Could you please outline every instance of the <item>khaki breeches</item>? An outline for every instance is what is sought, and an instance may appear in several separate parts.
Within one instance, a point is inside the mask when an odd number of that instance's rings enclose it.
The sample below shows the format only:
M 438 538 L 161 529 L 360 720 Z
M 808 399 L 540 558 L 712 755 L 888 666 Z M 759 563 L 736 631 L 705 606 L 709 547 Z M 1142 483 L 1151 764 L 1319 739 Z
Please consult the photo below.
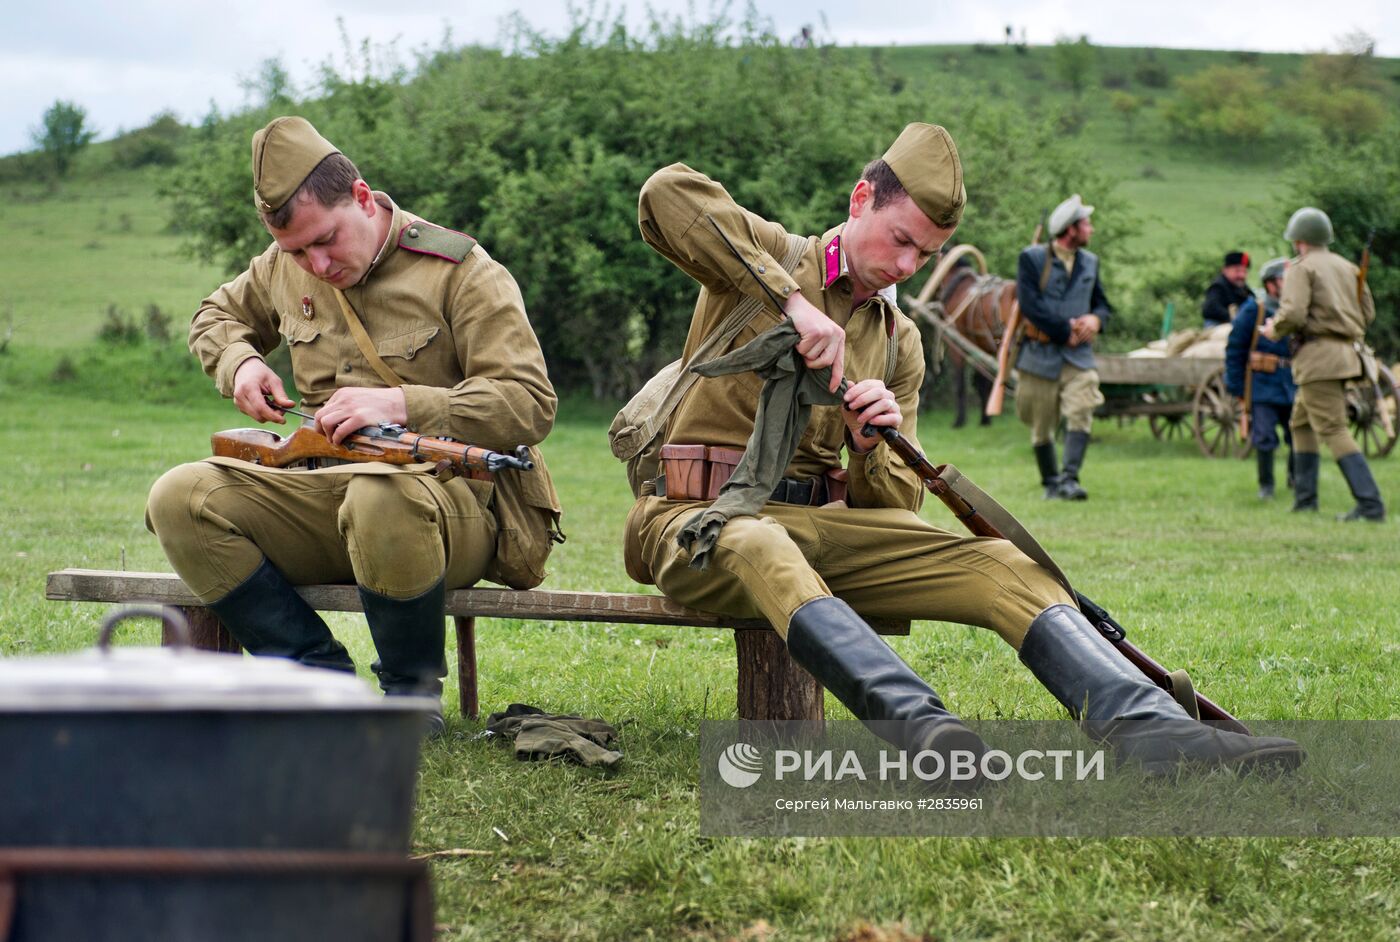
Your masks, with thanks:
M 676 543 L 677 534 L 703 503 L 669 501 L 651 496 L 637 502 L 628 517 L 626 553 L 629 573 L 643 581 L 652 581 L 672 599 L 703 611 L 766 619 L 785 638 L 792 612 L 813 599 L 837 595 L 866 617 L 949 621 L 992 629 L 1017 650 L 1032 620 L 1048 606 L 1073 602 L 1064 588 L 1049 573 L 1004 540 L 957 535 L 933 526 L 911 511 L 891 509 L 816 508 L 770 502 L 759 517 L 733 517 L 722 530 L 707 571 L 689 568 L 690 555 Z
M 217 601 L 248 578 L 266 557 L 292 584 L 355 583 L 392 598 L 413 598 L 444 579 L 448 588 L 466 587 L 480 579 L 494 552 L 496 524 L 490 512 L 484 512 L 472 487 L 482 483 L 459 478 L 443 483 L 429 475 L 417 473 L 366 474 L 333 470 L 311 472 L 199 462 L 174 467 L 155 483 L 148 498 L 147 527 L 155 533 L 176 572 L 203 602 Z
M 1296 453 L 1320 453 L 1319 441 L 1324 442 L 1336 460 L 1361 451 L 1350 431 L 1347 418 L 1344 380 L 1322 380 L 1299 385 L 1290 423 L 1293 436 L 1293 446 Z
M 1091 432 L 1094 410 L 1104 403 L 1096 370 L 1082 370 L 1066 363 L 1062 365 L 1059 377 L 1053 380 L 1018 371 L 1015 398 L 1018 418 L 1031 429 L 1032 446 L 1053 442 L 1061 417 L 1065 422 L 1068 431 Z

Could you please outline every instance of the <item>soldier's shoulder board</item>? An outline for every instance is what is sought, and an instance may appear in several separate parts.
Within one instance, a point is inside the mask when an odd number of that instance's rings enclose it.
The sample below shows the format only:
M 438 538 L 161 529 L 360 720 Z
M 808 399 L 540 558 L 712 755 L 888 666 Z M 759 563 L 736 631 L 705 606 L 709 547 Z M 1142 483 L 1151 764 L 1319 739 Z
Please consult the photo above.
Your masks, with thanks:
M 477 241 L 469 235 L 421 221 L 413 221 L 403 227 L 398 240 L 399 247 L 415 253 L 433 256 L 458 264 L 464 260 L 476 245 Z

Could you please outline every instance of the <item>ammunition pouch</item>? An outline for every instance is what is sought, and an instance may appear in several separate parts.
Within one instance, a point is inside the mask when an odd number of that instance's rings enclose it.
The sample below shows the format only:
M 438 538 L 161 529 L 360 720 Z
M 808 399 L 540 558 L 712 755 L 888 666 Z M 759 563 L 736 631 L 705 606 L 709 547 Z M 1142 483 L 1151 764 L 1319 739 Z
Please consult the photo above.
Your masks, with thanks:
M 743 455 L 743 450 L 715 446 L 670 444 L 659 449 L 663 475 L 655 480 L 656 495 L 678 501 L 711 501 L 717 499 Z M 775 488 L 770 501 L 815 506 L 846 499 L 848 472 L 842 468 L 831 468 L 820 477 L 807 480 L 783 478 Z
M 1252 372 L 1270 374 L 1275 372 L 1280 368 L 1289 366 L 1292 360 L 1275 354 L 1258 351 L 1251 351 L 1249 355 L 1249 367 Z

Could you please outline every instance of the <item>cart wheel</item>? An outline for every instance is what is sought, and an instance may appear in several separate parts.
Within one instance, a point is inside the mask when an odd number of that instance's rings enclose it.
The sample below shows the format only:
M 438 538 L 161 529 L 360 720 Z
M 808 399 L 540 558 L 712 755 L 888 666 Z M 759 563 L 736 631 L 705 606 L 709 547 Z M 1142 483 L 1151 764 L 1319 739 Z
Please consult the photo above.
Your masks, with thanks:
M 1186 420 L 1189 408 L 1188 396 L 1183 388 L 1178 386 L 1159 388 L 1142 396 L 1145 402 L 1159 406 L 1180 403 L 1180 412 L 1149 413 L 1149 426 L 1155 439 L 1169 443 L 1183 440 L 1190 432 L 1190 427 Z
M 1199 448 L 1208 457 L 1216 458 L 1241 457 L 1248 449 L 1247 443 L 1240 441 L 1239 432 L 1240 404 L 1225 388 L 1223 368 L 1197 388 L 1192 405 L 1194 435 Z
M 1346 392 L 1348 418 L 1353 435 L 1367 457 L 1384 457 L 1392 451 L 1400 434 L 1400 397 L 1394 376 L 1388 368 L 1380 365 L 1377 386 L 1357 381 L 1349 383 Z

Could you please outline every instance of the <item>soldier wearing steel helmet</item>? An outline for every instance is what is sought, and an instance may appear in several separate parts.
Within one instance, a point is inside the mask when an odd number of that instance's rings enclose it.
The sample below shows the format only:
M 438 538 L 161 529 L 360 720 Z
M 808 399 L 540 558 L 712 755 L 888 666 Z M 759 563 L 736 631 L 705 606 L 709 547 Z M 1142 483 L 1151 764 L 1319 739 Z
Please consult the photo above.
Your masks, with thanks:
M 1016 406 L 1018 417 L 1028 426 L 1046 499 L 1084 500 L 1089 496 L 1078 480 L 1090 437 L 1094 410 L 1104 403 L 1091 344 L 1112 313 L 1099 277 L 1099 258 L 1086 248 L 1094 229 L 1090 218 L 1093 211 L 1077 193 L 1058 205 L 1049 216 L 1050 245 L 1032 245 L 1021 252 L 1018 264 L 1017 297 L 1027 327 L 1015 363 L 1017 373 Z M 1063 469 L 1058 469 L 1054 438 L 1061 420 L 1066 426 Z
M 1257 335 L 1262 321 L 1277 314 L 1287 259 L 1277 258 L 1268 262 L 1261 271 L 1264 293 L 1262 301 L 1251 295 L 1240 307 L 1232 324 L 1225 355 L 1225 379 L 1227 388 L 1234 396 L 1248 398 L 1250 410 L 1249 422 L 1250 440 L 1256 454 L 1259 499 L 1272 499 L 1275 491 L 1275 453 L 1281 443 L 1277 428 L 1284 430 L 1282 437 L 1289 449 L 1287 461 L 1289 487 L 1294 486 L 1292 438 L 1289 426 L 1296 389 L 1290 366 L 1291 351 L 1287 342 Z
M 1270 339 L 1293 337 L 1292 370 L 1299 389 L 1291 420 L 1295 454 L 1295 511 L 1317 511 L 1320 443 L 1325 443 L 1338 464 L 1356 502 L 1339 520 L 1383 522 L 1386 509 L 1365 457 L 1350 432 L 1347 419 L 1345 383 L 1374 371 L 1374 358 L 1362 340 L 1376 313 L 1370 290 L 1359 277 L 1357 265 L 1327 249 L 1333 238 L 1332 222 L 1322 210 L 1307 206 L 1293 213 L 1283 234 L 1299 255 L 1284 277 L 1278 313 L 1265 324 L 1261 332 Z
M 361 428 L 387 422 L 496 449 L 540 443 L 552 426 L 557 401 L 515 281 L 472 237 L 434 225 L 398 207 L 385 193 L 372 190 L 353 163 L 303 118 L 276 118 L 252 137 L 254 206 L 273 241 L 248 269 L 203 300 L 191 323 L 189 345 L 220 390 L 253 420 L 279 422 L 293 402 L 264 357 L 286 340 L 296 384 L 320 431 L 337 442 Z M 310 583 L 357 583 L 377 655 L 373 668 L 386 694 L 440 694 L 444 673 L 444 592 L 487 578 L 512 581 L 522 574 L 505 572 L 498 542 L 519 551 L 517 526 L 501 526 L 505 489 L 528 488 L 530 505 L 557 517 L 557 498 L 541 465 L 516 480 L 437 479 L 422 465 L 347 464 L 313 469 L 272 469 L 229 458 L 214 458 L 173 468 L 154 484 L 146 518 L 178 574 L 248 651 L 333 669 L 354 670 L 349 654 L 292 586 Z M 442 728 L 441 710 L 430 721 L 430 732 Z
M 917 401 L 924 361 L 917 328 L 898 308 L 894 287 L 914 274 L 953 236 L 966 202 L 961 162 L 951 136 L 941 127 L 917 122 L 906 127 L 882 157 L 869 163 L 850 193 L 847 218 L 819 235 L 800 236 L 739 206 L 721 183 L 680 163 L 660 169 L 642 186 L 638 212 L 642 239 L 701 286 L 685 348 L 687 361 L 713 344 L 712 357 L 750 349 L 790 325 L 800 338 L 795 351 L 810 368 L 832 367 L 831 391 L 843 376 L 851 382 L 842 405 L 814 405 L 778 484 L 756 509 L 724 522 L 700 567 L 682 533 L 712 508 L 725 453 L 742 453 L 751 436 L 774 432 L 761 378 L 750 371 L 704 376 L 685 392 L 663 431 L 662 475 L 644 482 L 626 523 L 624 557 L 629 575 L 692 607 L 733 616 L 764 617 L 785 641 L 792 657 L 856 715 L 909 752 L 985 751 L 985 744 L 871 628 L 866 617 L 933 619 L 982 626 L 997 632 L 1060 703 L 1100 731 L 1124 755 L 1168 765 L 1192 762 L 1245 767 L 1260 761 L 1295 766 L 1302 756 L 1294 742 L 1229 734 L 1192 722 L 1173 698 L 1119 658 L 1051 574 L 1006 540 L 960 535 L 929 523 L 917 513 L 925 493 L 921 480 L 866 425 L 893 427 L 917 443 Z M 849 486 L 844 499 L 834 497 L 829 482 L 844 473 Z M 1065 328 L 1081 338 L 1093 335 L 1098 321 L 1093 324 Z M 1119 719 L 1158 720 L 1150 724 L 1118 723 Z

